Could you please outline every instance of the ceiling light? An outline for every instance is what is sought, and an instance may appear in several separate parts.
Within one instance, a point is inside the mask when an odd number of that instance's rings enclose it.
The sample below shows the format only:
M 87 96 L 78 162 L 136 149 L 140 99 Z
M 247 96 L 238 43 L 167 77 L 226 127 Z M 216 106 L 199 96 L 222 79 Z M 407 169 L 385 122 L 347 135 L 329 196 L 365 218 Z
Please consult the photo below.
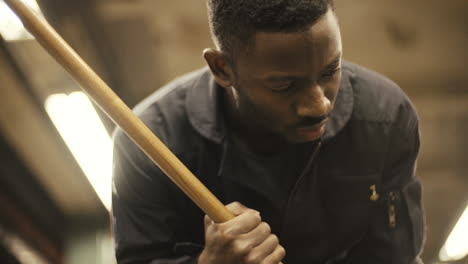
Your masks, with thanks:
M 445 261 L 453 261 L 462 259 L 468 255 L 468 205 L 464 212 L 452 231 L 440 252 L 439 255 L 440 260 Z
M 47 112 L 60 134 L 99 197 L 107 209 L 110 210 L 111 206 L 112 149 L 112 144 L 111 139 L 97 113 L 88 97 L 82 92 L 74 92 L 69 95 L 63 94 L 55 94 L 48 97 L 46 101 L 45 106 Z
M 7 41 L 11 41 L 29 39 L 33 39 L 33 37 L 24 27 L 22 23 L 18 17 L 14 13 L 4 2 L 5 1 L 0 1 L 0 35 Z M 35 0 L 21 0 L 24 2 L 36 12 L 39 16 L 43 17 L 42 13 L 40 9 Z

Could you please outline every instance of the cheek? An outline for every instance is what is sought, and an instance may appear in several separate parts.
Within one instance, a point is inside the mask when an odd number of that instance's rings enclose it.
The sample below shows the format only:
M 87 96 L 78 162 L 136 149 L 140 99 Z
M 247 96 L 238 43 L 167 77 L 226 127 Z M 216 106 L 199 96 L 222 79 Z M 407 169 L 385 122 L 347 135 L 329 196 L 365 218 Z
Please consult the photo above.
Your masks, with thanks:
M 241 102 L 240 108 L 243 113 L 242 114 L 256 123 L 262 123 L 267 126 L 276 130 L 279 127 L 281 127 L 290 122 L 289 120 L 292 112 L 294 112 L 289 109 L 293 109 L 288 105 L 288 101 L 283 98 L 281 100 L 275 95 L 267 92 L 261 91 L 254 91 L 241 97 L 240 103 Z
M 325 96 L 334 104 L 336 98 L 338 94 L 339 89 L 341 82 L 341 76 L 339 76 L 339 77 L 327 84 L 325 90 Z

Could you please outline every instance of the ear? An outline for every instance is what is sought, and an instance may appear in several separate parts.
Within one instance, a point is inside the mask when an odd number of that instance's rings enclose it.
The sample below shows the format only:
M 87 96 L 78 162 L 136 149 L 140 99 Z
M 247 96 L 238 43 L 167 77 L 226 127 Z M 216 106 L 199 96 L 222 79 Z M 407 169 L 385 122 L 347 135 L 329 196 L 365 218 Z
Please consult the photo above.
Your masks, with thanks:
M 214 76 L 217 83 L 222 86 L 226 88 L 231 87 L 234 79 L 233 70 L 230 64 L 226 60 L 226 59 L 221 52 L 210 48 L 208 48 L 203 51 L 203 55 L 210 69 Z

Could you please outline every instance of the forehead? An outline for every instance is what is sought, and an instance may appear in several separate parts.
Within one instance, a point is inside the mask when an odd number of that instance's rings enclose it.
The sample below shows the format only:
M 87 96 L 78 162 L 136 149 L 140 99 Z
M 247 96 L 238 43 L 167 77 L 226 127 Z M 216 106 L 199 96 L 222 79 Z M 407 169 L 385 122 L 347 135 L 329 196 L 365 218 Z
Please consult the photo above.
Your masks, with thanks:
M 311 71 L 317 71 L 331 62 L 341 54 L 341 40 L 339 28 L 336 18 L 332 11 L 329 11 L 306 31 L 287 33 L 279 33 L 259 32 L 254 35 L 255 44 L 252 50 L 248 55 L 238 57 L 239 70 L 253 72 L 258 75 L 274 72 L 297 74 L 310 74 Z

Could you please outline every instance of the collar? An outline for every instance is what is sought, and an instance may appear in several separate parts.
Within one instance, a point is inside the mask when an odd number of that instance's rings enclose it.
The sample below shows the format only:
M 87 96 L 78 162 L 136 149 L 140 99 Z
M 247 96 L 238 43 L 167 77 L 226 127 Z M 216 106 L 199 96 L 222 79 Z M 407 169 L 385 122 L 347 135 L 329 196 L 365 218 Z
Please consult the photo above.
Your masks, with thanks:
M 220 104 L 221 101 L 219 97 L 221 87 L 215 82 L 214 77 L 208 67 L 204 67 L 201 71 L 199 78 L 192 87 L 188 88 L 185 104 L 186 104 L 187 114 L 190 123 L 202 136 L 217 143 L 221 143 L 224 137 Z
M 339 132 L 343 129 L 351 117 L 353 109 L 354 103 L 354 95 L 352 87 L 351 80 L 354 76 L 354 74 L 351 69 L 348 63 L 344 62 L 342 68 L 342 77 L 339 91 L 337 97 L 335 101 L 334 106 L 329 119 L 324 136 L 323 135 L 322 141 L 327 141 L 334 137 Z
M 188 118 L 192 126 L 204 137 L 219 144 L 221 143 L 225 136 L 220 105 L 221 101 L 219 97 L 219 93 L 221 88 L 215 81 L 208 67 L 204 67 L 194 85 L 188 89 L 185 101 Z M 327 141 L 335 136 L 338 132 L 342 130 L 349 120 L 353 111 L 354 99 L 351 81 L 353 73 L 347 63 L 343 63 L 342 78 L 339 91 L 324 135 L 321 141 Z

